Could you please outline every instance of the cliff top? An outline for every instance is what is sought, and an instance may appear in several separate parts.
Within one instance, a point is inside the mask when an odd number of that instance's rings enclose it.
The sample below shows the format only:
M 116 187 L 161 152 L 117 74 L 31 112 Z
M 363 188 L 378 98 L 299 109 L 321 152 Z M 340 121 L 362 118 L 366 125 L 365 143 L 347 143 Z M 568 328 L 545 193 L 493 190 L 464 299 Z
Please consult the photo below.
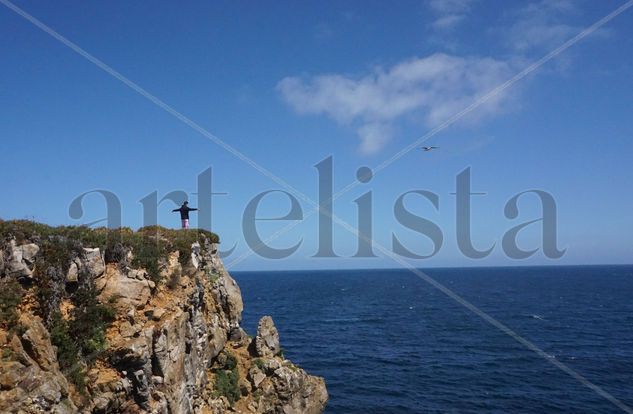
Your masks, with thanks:
M 195 241 L 199 235 L 203 235 L 213 243 L 219 243 L 219 236 L 212 232 L 201 229 L 175 230 L 156 225 L 143 227 L 135 231 L 128 227 L 124 227 L 116 229 L 109 229 L 104 227 L 92 228 L 85 226 L 51 226 L 29 220 L 0 220 L 0 237 L 4 239 L 9 238 L 15 238 L 18 244 L 37 241 L 45 237 L 58 236 L 84 241 L 88 244 L 95 243 L 101 246 L 108 237 L 120 236 L 123 242 L 133 245 L 136 239 L 160 236 L 173 241 L 180 240 Z
M 255 338 L 251 338 L 240 326 L 243 304 L 239 287 L 224 268 L 217 249 L 218 235 L 204 230 L 172 230 L 158 226 L 144 227 L 135 232 L 128 228 L 114 229 L 67 226 L 53 227 L 25 220 L 0 221 L 0 412 L 110 413 L 143 414 L 194 413 L 198 414 L 255 413 L 317 414 L 323 412 L 328 396 L 323 379 L 311 376 L 282 356 L 278 332 L 271 318 L 266 316 L 260 320 Z
M 133 251 L 134 255 L 129 264 L 135 267 L 146 269 L 152 280 L 159 279 L 159 262 L 166 260 L 170 253 L 178 251 L 181 262 L 184 266 L 191 255 L 191 245 L 198 241 L 201 245 L 220 242 L 218 234 L 202 229 L 178 230 L 170 229 L 160 226 L 151 226 L 143 227 L 136 231 L 126 227 L 115 229 L 101 228 L 91 228 L 84 226 L 52 226 L 27 220 L 17 220 L 5 221 L 0 219 L 0 241 L 4 242 L 13 239 L 17 245 L 32 243 L 39 245 L 44 251 L 43 256 L 49 259 L 49 264 L 58 265 L 64 273 L 73 259 L 83 254 L 82 248 L 99 248 L 107 264 L 124 262 L 129 252 Z

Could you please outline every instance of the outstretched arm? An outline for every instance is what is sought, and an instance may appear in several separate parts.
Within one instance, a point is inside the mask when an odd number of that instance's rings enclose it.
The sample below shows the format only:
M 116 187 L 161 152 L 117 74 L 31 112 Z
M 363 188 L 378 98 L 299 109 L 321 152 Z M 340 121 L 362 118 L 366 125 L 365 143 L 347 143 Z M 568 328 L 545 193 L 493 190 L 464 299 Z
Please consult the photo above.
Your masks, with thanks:
M 172 210 L 172 212 L 176 212 L 180 211 L 180 208 Z
M 195 211 L 199 209 L 196 208 L 190 208 L 190 211 Z

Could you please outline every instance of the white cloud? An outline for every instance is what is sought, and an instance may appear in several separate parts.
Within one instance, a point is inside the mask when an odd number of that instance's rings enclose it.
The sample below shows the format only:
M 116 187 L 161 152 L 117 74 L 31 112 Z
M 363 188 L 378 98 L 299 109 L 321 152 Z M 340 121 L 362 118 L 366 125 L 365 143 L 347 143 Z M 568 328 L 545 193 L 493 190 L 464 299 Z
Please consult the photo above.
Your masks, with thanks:
M 449 14 L 450 15 L 443 16 L 437 19 L 432 23 L 432 27 L 437 30 L 443 31 L 445 30 L 449 30 L 453 28 L 465 18 L 465 15 Z
M 572 2 L 567 0 L 542 0 L 531 3 L 515 12 L 515 22 L 510 26 L 501 30 L 501 35 L 508 46 L 517 51 L 523 53 L 535 50 L 550 49 L 558 46 L 578 32 L 580 28 L 563 22 L 576 12 L 576 8 Z
M 447 31 L 452 29 L 458 25 L 465 18 L 468 11 L 469 11 L 474 0 L 429 0 L 427 4 L 429 7 L 438 18 L 432 23 L 432 27 L 436 30 L 441 31 Z
M 530 53 L 541 54 L 558 46 L 581 30 L 571 22 L 580 12 L 573 0 L 534 0 L 501 12 L 506 25 L 488 31 L 498 37 L 510 50 L 505 59 L 486 57 L 467 57 L 441 53 L 406 60 L 387 68 L 379 67 L 359 76 L 340 74 L 323 74 L 314 76 L 286 77 L 278 83 L 277 88 L 284 100 L 298 113 L 324 115 L 354 130 L 360 139 L 360 150 L 364 153 L 377 153 L 394 135 L 397 127 L 402 121 L 421 120 L 429 127 L 437 126 L 470 105 L 484 94 L 502 84 L 528 62 Z M 441 33 L 443 41 L 449 37 L 447 31 L 453 29 L 466 18 L 476 0 L 427 0 L 426 5 L 435 18 L 432 27 Z M 465 118 L 471 119 L 496 116 L 509 108 L 509 92 L 505 91 L 488 100 Z
M 393 129 L 389 124 L 373 123 L 369 123 L 363 125 L 358 128 L 357 133 L 361 140 L 360 151 L 365 154 L 372 154 L 379 151 L 393 135 Z
M 430 127 L 437 126 L 504 81 L 511 75 L 511 63 L 490 58 L 461 57 L 444 54 L 434 54 L 426 57 L 406 60 L 387 69 L 377 68 L 365 76 L 355 77 L 336 74 L 328 74 L 305 78 L 297 77 L 286 77 L 278 83 L 277 88 L 285 101 L 298 113 L 326 115 L 341 124 L 353 126 L 361 140 L 361 152 L 374 153 L 380 150 L 391 137 L 395 123 L 406 116 L 418 116 Z M 477 109 L 478 116 L 492 116 L 502 112 L 507 95 L 501 94 Z
M 431 9 L 437 13 L 440 14 L 463 13 L 469 10 L 473 0 L 429 0 L 428 4 Z

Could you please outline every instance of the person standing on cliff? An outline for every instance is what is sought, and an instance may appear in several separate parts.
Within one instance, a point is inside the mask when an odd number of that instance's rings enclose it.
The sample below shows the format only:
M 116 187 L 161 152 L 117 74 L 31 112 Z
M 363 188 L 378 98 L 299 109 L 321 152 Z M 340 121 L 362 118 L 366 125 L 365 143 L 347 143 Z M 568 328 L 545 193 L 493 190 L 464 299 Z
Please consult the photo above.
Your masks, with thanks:
M 191 211 L 195 211 L 199 210 L 196 208 L 192 208 L 188 206 L 188 201 L 184 201 L 180 208 L 172 210 L 172 212 L 180 212 L 181 221 L 183 230 L 184 229 L 188 229 L 189 227 L 189 212 Z

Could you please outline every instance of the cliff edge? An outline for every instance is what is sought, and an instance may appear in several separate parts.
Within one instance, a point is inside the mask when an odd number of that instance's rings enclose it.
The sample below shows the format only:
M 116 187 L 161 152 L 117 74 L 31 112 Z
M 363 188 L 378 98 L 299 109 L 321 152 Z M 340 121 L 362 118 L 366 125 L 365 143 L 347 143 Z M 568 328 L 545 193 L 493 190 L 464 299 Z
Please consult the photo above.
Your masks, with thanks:
M 239 286 L 225 269 L 217 253 L 218 235 L 200 230 L 170 230 L 155 226 L 143 228 L 136 232 L 126 229 L 90 229 L 83 227 L 51 227 L 27 221 L 0 221 L 0 412 L 15 413 L 254 413 L 315 414 L 323 412 L 328 396 L 323 379 L 310 375 L 283 357 L 276 327 L 268 315 L 260 320 L 256 336 L 251 339 L 240 326 L 243 305 Z

